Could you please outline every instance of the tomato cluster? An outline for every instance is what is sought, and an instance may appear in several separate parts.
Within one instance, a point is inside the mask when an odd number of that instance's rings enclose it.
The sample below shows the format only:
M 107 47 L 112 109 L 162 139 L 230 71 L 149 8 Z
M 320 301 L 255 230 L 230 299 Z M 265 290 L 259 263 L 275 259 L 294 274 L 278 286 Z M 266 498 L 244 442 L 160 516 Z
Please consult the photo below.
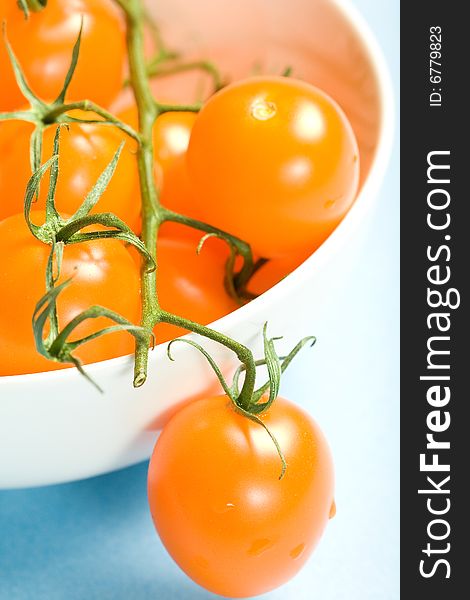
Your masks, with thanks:
M 5 23 L 9 42 L 34 93 L 48 101 L 57 97 L 63 85 L 82 19 L 83 23 L 79 59 L 68 93 L 72 100 L 89 99 L 106 108 L 115 101 L 123 86 L 126 60 L 123 18 L 111 0 L 76 0 L 66 3 L 49 0 L 46 10 L 31 13 L 27 21 L 15 2 L 1 0 L 0 14 Z M 13 375 L 62 368 L 64 364 L 47 360 L 36 351 L 31 320 L 36 303 L 46 291 L 44 275 L 49 249 L 30 234 L 22 215 L 26 186 L 31 175 L 29 156 L 33 123 L 18 119 L 0 121 L 0 199 L 1 257 L 0 282 L 2 293 L 0 320 L 0 375 Z M 125 143 L 114 175 L 93 213 L 115 213 L 138 234 L 140 230 L 140 194 L 136 142 L 116 127 L 99 123 L 100 117 L 93 113 L 75 110 L 68 113 L 73 119 L 98 122 L 85 123 L 73 122 L 62 128 L 56 200 L 56 207 L 63 216 L 74 214 L 120 145 Z M 208 243 L 199 256 L 195 253 L 199 237 L 183 227 L 164 225 L 158 245 L 159 261 L 159 295 L 163 307 L 206 325 L 237 307 L 223 287 L 225 254 L 216 244 Z M 132 322 L 138 323 L 140 317 L 139 262 L 122 243 L 110 240 L 96 240 L 83 245 L 66 247 L 60 282 L 72 277 L 72 285 L 62 293 L 58 303 L 59 322 L 62 326 L 91 304 L 100 304 L 119 313 Z M 162 197 L 183 198 L 185 190 L 174 194 L 181 181 L 177 171 L 186 151 L 195 114 L 191 113 L 167 113 L 158 118 L 154 128 L 155 176 L 161 185 L 163 176 L 172 184 L 163 186 Z M 135 341 L 129 334 L 121 332 L 86 343 L 76 354 L 84 364 L 132 353 Z M 16 82 L 4 43 L 0 47 L 0 110 L 26 110 L 25 100 Z M 51 156 L 56 126 L 45 127 L 42 139 L 42 162 Z M 155 330 L 157 342 L 163 342 L 186 332 L 162 323 Z M 35 206 L 35 210 L 44 210 L 48 191 L 49 175 L 46 171 Z M 80 338 L 105 325 L 102 318 L 80 326 L 75 333 Z M 132 106 L 117 117 L 137 128 L 137 110 Z M 38 212 L 34 217 L 42 224 L 45 215 Z
M 311 84 L 284 77 L 253 77 L 231 84 L 214 94 L 199 111 L 184 107 L 172 111 L 155 102 L 157 117 L 144 138 L 141 119 L 133 100 L 123 110 L 122 91 L 128 70 L 125 37 L 125 18 L 112 0 L 48 0 L 47 8 L 24 17 L 14 1 L 0 0 L 0 17 L 5 23 L 6 36 L 22 70 L 22 81 L 5 44 L 0 44 L 0 111 L 14 112 L 0 122 L 0 377 L 63 368 L 62 361 L 49 361 L 37 352 L 31 322 L 38 300 L 46 293 L 51 277 L 51 252 L 58 230 L 77 211 L 120 147 L 116 171 L 89 214 L 102 220 L 83 230 L 95 237 L 66 242 L 54 286 L 70 281 L 57 298 L 56 314 L 59 330 L 91 305 L 104 306 L 132 324 L 145 323 L 144 278 L 150 273 L 132 244 L 142 249 L 148 218 L 143 200 L 149 184 L 147 173 L 161 200 L 153 204 L 157 233 L 145 250 L 157 254 L 156 290 L 161 314 L 179 315 L 189 323 L 209 324 L 239 306 L 224 286 L 228 246 L 219 239 L 208 239 L 200 248 L 201 221 L 218 230 L 218 237 L 249 243 L 260 266 L 241 293 L 260 294 L 283 278 L 326 240 L 353 204 L 359 180 L 359 154 L 353 131 L 338 104 Z M 158 441 L 149 468 L 149 501 L 155 525 L 174 560 L 197 582 L 213 592 L 236 598 L 261 593 L 278 586 L 296 573 L 312 551 L 334 510 L 332 462 L 328 447 L 317 425 L 302 411 L 283 399 L 259 407 L 251 399 L 245 407 L 226 396 L 193 402 L 171 419 Z M 132 353 L 136 340 L 122 329 L 98 338 L 91 335 L 110 324 L 104 316 L 82 322 L 74 331 L 75 339 L 94 337 L 76 349 L 76 358 L 85 364 Z M 41 113 L 41 147 L 30 144 L 38 125 L 24 99 L 36 94 L 41 109 L 57 107 L 80 31 L 80 52 L 67 94 L 74 106 L 61 121 Z M 34 211 L 23 213 L 31 166 L 39 151 L 42 164 L 57 151 L 57 127 L 61 133 L 53 213 L 50 200 L 57 170 L 46 170 L 34 198 Z M 154 333 L 158 344 L 187 332 L 157 318 Z M 106 220 L 111 213 L 121 219 L 125 235 L 111 240 Z M 116 122 L 103 116 L 112 105 L 121 106 Z M 284 456 L 288 467 L 280 481 L 279 458 Z M 93 102 L 93 111 L 75 105 L 85 99 Z M 47 222 L 40 235 L 33 236 L 34 225 Z M 187 217 L 185 226 L 170 219 L 176 215 Z
M 157 118 L 153 130 L 155 172 L 162 203 L 172 210 L 207 222 L 248 241 L 257 256 L 271 260 L 255 274 L 249 291 L 260 294 L 282 278 L 322 243 L 343 217 L 354 200 L 358 179 L 358 152 L 353 133 L 343 113 L 329 97 L 307 84 L 286 78 L 259 77 L 232 84 L 213 96 L 199 112 L 167 112 Z M 8 38 L 32 90 L 43 98 L 53 98 L 59 93 L 65 77 L 82 15 L 83 27 L 79 58 L 69 91 L 73 98 L 89 98 L 108 107 L 121 92 L 125 67 L 124 21 L 111 0 L 76 0 L 71 4 L 51 0 L 45 9 L 25 19 L 14 3 L 0 2 L 0 11 L 6 22 Z M 114 126 L 99 124 L 100 116 L 75 109 L 68 115 L 77 120 L 96 120 L 90 123 L 71 122 L 62 133 L 56 207 L 63 213 L 74 214 L 121 142 L 125 144 L 114 176 L 93 212 L 116 214 L 138 234 L 140 230 L 140 195 L 136 142 Z M 168 223 L 161 229 L 159 286 L 165 308 L 206 324 L 236 308 L 236 304 L 223 290 L 223 261 L 228 255 L 222 244 L 209 244 L 197 259 L 195 249 L 199 233 Z M 23 210 L 25 188 L 31 173 L 27 157 L 34 124 L 20 120 L 0 121 L 0 220 L 13 216 Z M 0 75 L 2 79 L 1 109 L 17 110 L 26 108 L 3 44 L 0 53 Z M 2 365 L 3 374 L 15 374 L 56 367 L 60 364 L 26 358 L 9 367 Z M 32 332 L 28 332 L 29 316 L 35 304 L 32 297 L 23 312 L 24 333 L 16 342 L 25 346 L 24 356 L 34 353 Z M 84 356 L 86 362 L 106 359 L 120 352 L 118 345 L 105 352 L 106 343 L 94 341 Z M 42 160 L 51 155 L 55 128 L 49 124 L 43 132 Z M 137 129 L 137 110 L 133 103 L 117 117 Z M 155 330 L 158 342 L 182 332 L 162 324 Z M 48 178 L 46 173 L 35 208 L 45 209 Z M 37 40 L 35 56 L 27 53 L 31 40 Z M 36 289 L 40 291 L 41 269 L 35 269 Z M 106 36 L 105 52 L 97 51 L 98 41 Z M 10 226 L 19 227 L 21 222 L 14 218 Z M 124 345 L 126 353 L 132 344 Z

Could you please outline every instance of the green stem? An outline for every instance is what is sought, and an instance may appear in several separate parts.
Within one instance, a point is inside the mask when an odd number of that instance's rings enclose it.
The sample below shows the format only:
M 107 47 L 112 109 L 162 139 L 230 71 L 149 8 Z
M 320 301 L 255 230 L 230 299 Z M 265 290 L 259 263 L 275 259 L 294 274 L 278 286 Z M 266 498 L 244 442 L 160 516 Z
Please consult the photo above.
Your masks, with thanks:
M 131 3 L 131 0 L 115 0 L 116 2 L 121 8 L 124 12 L 126 14 L 132 11 Z
M 202 103 L 198 102 L 197 103 L 180 105 L 178 104 L 167 104 L 155 102 L 159 115 L 168 112 L 196 112 L 196 113 L 200 111 L 202 107 Z
M 175 54 L 177 54 L 169 50 L 166 48 L 158 26 L 149 12 L 145 7 L 144 14 L 145 24 L 151 35 L 154 46 L 158 54 L 156 59 L 157 61 L 159 56 L 162 60 Z
M 236 401 L 237 405 L 243 410 L 247 410 L 251 404 L 256 380 L 256 368 L 252 352 L 245 346 L 225 335 L 208 327 L 165 311 L 161 309 L 159 321 L 177 326 L 205 337 L 223 345 L 233 351 L 241 362 L 245 365 L 246 374 L 242 389 Z
M 57 355 L 67 343 L 68 336 L 83 322 L 90 319 L 94 319 L 104 317 L 114 321 L 119 324 L 129 328 L 133 331 L 135 335 L 142 335 L 142 332 L 135 326 L 126 319 L 117 313 L 99 306 L 92 306 L 80 313 L 69 322 L 59 333 L 52 344 L 49 350 L 52 355 Z M 97 332 L 92 336 L 95 338 L 101 335 L 101 332 Z
M 106 122 L 119 128 L 129 136 L 139 142 L 140 142 L 140 135 L 131 127 L 117 118 L 106 110 L 93 102 L 88 100 L 81 101 L 58 105 L 48 109 L 43 116 L 43 122 L 46 124 L 50 124 L 59 122 L 58 117 L 72 110 L 82 110 L 88 112 L 93 112 L 104 119 Z
M 34 111 L 30 110 L 25 110 L 23 111 L 0 112 L 0 121 L 7 120 L 21 120 L 38 124 L 38 116 Z
M 162 77 L 193 70 L 200 70 L 205 72 L 212 77 L 214 87 L 214 91 L 220 90 L 223 86 L 222 78 L 216 66 L 211 62 L 206 60 L 202 60 L 178 63 L 170 65 L 161 64 L 161 60 L 156 60 L 148 66 L 148 75 L 151 77 Z
M 40 11 L 40 10 L 44 9 L 47 3 L 47 0 L 26 0 L 26 3 L 29 9 L 34 12 Z
M 246 375 L 244 384 L 237 402 L 243 410 L 250 406 L 255 385 L 256 370 L 252 353 L 248 348 L 226 336 L 209 328 L 179 316 L 171 314 L 161 309 L 157 294 L 157 242 L 160 224 L 166 220 L 188 224 L 207 233 L 221 233 L 203 222 L 192 220 L 167 210 L 160 203 L 154 176 L 153 128 L 158 115 L 167 110 L 196 110 L 195 106 L 176 107 L 172 105 L 160 105 L 154 100 L 147 72 L 144 49 L 144 31 L 145 11 L 141 0 L 115 0 L 124 11 L 127 25 L 126 34 L 130 75 L 130 81 L 134 94 L 138 112 L 139 130 L 139 143 L 137 155 L 142 204 L 142 239 L 149 253 L 155 261 L 156 269 L 150 273 L 143 268 L 141 290 L 142 313 L 141 324 L 146 331 L 151 331 L 160 322 L 170 323 L 206 337 L 222 344 L 236 353 L 241 362 L 246 366 Z M 134 376 L 134 386 L 139 387 L 146 381 L 150 335 L 144 343 L 139 339 L 136 345 Z M 253 263 L 249 246 L 240 240 L 234 238 L 241 254 L 245 257 L 245 268 L 251 268 Z
M 144 47 L 144 35 L 143 26 L 145 14 L 141 0 L 117 0 L 125 12 L 127 27 L 126 37 L 127 41 L 130 75 L 130 79 L 133 90 L 138 111 L 140 142 L 137 154 L 137 158 L 142 200 L 142 240 L 157 265 L 156 254 L 158 231 L 161 222 L 160 213 L 160 205 L 154 177 L 154 163 L 152 134 L 154 123 L 158 115 L 158 110 L 151 91 L 146 70 Z M 149 273 L 143 269 L 141 289 L 142 299 L 142 314 L 141 325 L 148 330 L 152 330 L 158 319 L 159 306 L 156 283 L 157 269 Z M 134 373 L 134 386 L 139 387 L 145 382 L 147 373 L 149 338 L 147 345 L 137 342 Z
M 255 267 L 250 246 L 245 242 L 239 238 L 208 224 L 202 221 L 177 213 L 162 206 L 162 212 L 163 220 L 178 223 L 201 231 L 208 234 L 213 234 L 221 238 L 226 240 L 234 246 L 239 254 L 243 257 L 243 266 L 236 275 L 236 280 L 237 286 L 243 287 L 248 281 L 252 275 Z

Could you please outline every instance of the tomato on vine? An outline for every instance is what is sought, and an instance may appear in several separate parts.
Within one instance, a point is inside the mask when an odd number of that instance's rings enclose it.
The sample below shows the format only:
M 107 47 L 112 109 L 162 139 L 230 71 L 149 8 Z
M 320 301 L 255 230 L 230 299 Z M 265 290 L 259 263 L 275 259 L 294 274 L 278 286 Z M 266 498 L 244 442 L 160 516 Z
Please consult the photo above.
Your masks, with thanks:
M 192 185 L 188 174 L 187 161 L 187 151 L 192 130 L 198 114 L 191 112 L 168 112 L 160 116 L 156 121 L 154 128 L 154 136 L 155 160 L 162 168 L 161 185 L 161 202 L 168 208 L 182 214 L 196 219 L 203 220 L 203 215 L 195 198 L 196 191 Z
M 159 116 L 155 123 L 153 131 L 153 136 L 155 159 L 162 168 L 164 173 L 174 163 L 176 159 L 185 155 L 188 147 L 191 131 L 196 118 L 196 114 L 191 112 L 168 112 Z
M 315 547 L 329 519 L 335 513 L 333 463 L 327 443 L 317 424 L 301 408 L 279 397 L 266 412 L 261 414 L 262 421 L 277 438 L 287 461 L 287 471 L 279 480 L 280 462 L 278 453 L 270 437 L 261 426 L 237 412 L 228 396 L 197 400 L 183 408 L 168 422 L 158 440 L 149 465 L 148 480 L 148 497 L 154 524 L 168 552 L 189 577 L 210 591 L 228 597 L 249 597 L 266 592 L 284 583 L 298 572 Z
M 160 189 L 160 199 L 164 206 L 170 209 L 193 218 L 201 218 L 201 213 L 198 209 L 198 204 L 194 199 L 195 192 L 190 183 L 187 171 L 186 155 L 192 129 L 197 115 L 192 112 L 179 111 L 164 113 L 156 119 L 153 129 L 153 141 L 156 183 Z M 134 105 L 119 111 L 118 116 L 124 122 L 136 129 L 138 125 L 137 111 Z M 201 238 L 199 233 L 187 228 L 185 234 L 193 239 Z M 175 230 L 175 237 L 180 237 L 181 233 Z M 166 230 L 170 231 L 171 225 L 166 223 Z
M 227 86 L 209 99 L 197 117 L 192 130 L 188 151 L 189 176 L 196 192 L 194 196 L 198 209 L 208 222 L 249 242 L 257 254 L 267 258 L 313 252 L 334 230 L 354 201 L 359 179 L 358 147 L 351 126 L 337 104 L 323 92 L 307 83 L 284 77 L 253 77 Z
M 287 256 L 269 260 L 255 271 L 248 284 L 248 291 L 257 296 L 262 294 L 280 282 L 299 266 L 308 256 Z
M 79 33 L 81 20 L 83 16 L 83 29 L 78 64 L 70 86 L 70 96 L 80 100 L 88 99 L 107 107 L 118 93 L 122 85 L 126 53 L 124 29 L 124 22 L 113 0 L 48 0 L 46 9 L 36 12 L 31 12 L 27 20 L 15 1 L 9 0 L 0 0 L 0 19 L 6 23 L 7 36 L 32 89 L 39 97 L 55 99 L 61 91 L 70 63 L 73 48 Z M 22 106 L 24 99 L 17 85 L 3 39 L 0 44 L 0 79 L 2 86 L 0 97 L 0 111 L 16 110 Z
M 197 115 L 192 112 L 179 111 L 177 112 L 167 112 L 162 114 L 157 118 L 153 127 L 153 139 L 154 159 L 164 173 L 171 166 L 176 159 L 182 156 L 186 153 L 192 128 Z M 138 127 L 138 121 L 137 110 L 135 106 L 131 106 L 118 112 L 118 116 L 121 120 L 130 125 L 136 130 Z
M 97 123 L 71 123 L 62 128 L 59 163 L 60 175 L 58 180 L 56 205 L 58 210 L 71 215 L 75 212 L 117 150 L 121 142 L 125 142 L 115 173 L 94 212 L 113 212 L 123 220 L 132 228 L 136 228 L 139 221 L 140 207 L 135 142 L 118 128 Z M 0 122 L 0 219 L 22 211 L 26 186 L 31 175 L 31 169 L 29 159 L 29 143 L 33 125 L 25 121 L 10 120 Z M 43 142 L 43 157 L 51 157 L 56 126 L 50 126 L 44 131 Z M 48 175 L 46 173 L 36 208 L 44 208 L 47 193 Z M 93 113 L 75 110 L 68 114 L 77 119 L 94 119 L 99 118 Z
M 63 364 L 49 361 L 37 352 L 33 336 L 32 317 L 37 302 L 45 293 L 45 271 L 51 247 L 34 238 L 26 224 L 23 214 L 17 214 L 0 222 L 0 288 L 2 292 L 0 300 L 0 375 L 13 375 L 53 370 L 63 368 Z M 89 242 L 72 245 L 65 247 L 59 283 L 72 277 L 72 283 L 62 291 L 57 301 L 59 321 L 62 327 L 78 314 L 93 304 L 101 305 L 119 313 L 133 323 L 138 323 L 140 315 L 140 286 L 139 269 L 122 243 L 116 240 L 94 240 Z M 103 336 L 79 347 L 75 353 L 85 364 L 132 353 L 135 346 L 135 339 L 125 331 Z M 101 317 L 81 323 L 74 333 L 74 340 L 84 337 L 110 324 L 108 319 Z M 44 223 L 44 212 L 36 211 L 31 214 L 33 222 Z

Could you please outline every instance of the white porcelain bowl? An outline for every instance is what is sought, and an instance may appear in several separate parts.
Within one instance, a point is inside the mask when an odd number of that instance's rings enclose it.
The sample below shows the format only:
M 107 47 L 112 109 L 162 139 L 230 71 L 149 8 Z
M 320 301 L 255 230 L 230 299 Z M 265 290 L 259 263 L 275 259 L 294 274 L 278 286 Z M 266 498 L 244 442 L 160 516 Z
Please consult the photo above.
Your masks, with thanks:
M 189 53 L 213 57 L 233 78 L 248 74 L 256 57 L 265 70 L 279 74 L 288 64 L 293 66 L 296 74 L 329 92 L 342 106 L 353 124 L 360 147 L 362 168 L 362 187 L 354 207 L 328 240 L 303 264 L 279 284 L 252 302 L 216 322 L 213 326 L 252 348 L 258 356 L 262 356 L 261 329 L 267 319 L 271 333 L 284 335 L 287 348 L 306 332 L 301 325 L 303 315 L 315 314 L 319 320 L 328 313 L 331 296 L 341 293 L 342 282 L 355 267 L 354 256 L 364 234 L 364 225 L 376 199 L 389 156 L 393 125 L 390 78 L 378 44 L 361 17 L 350 3 L 319 0 L 243 0 L 236 2 L 167 0 L 158 4 L 159 17 L 168 38 L 178 47 L 185 46 Z M 159 429 L 174 408 L 186 400 L 218 389 L 208 366 L 198 352 L 188 346 L 181 344 L 174 347 L 175 363 L 168 360 L 164 345 L 151 352 L 148 382 L 138 390 L 132 388 L 132 357 L 123 357 L 88 366 L 89 373 L 106 391 L 101 395 L 73 369 L 44 373 L 0 378 L 0 487 L 34 486 L 73 480 L 111 471 L 137 462 L 149 456 Z M 203 342 L 224 369 L 228 373 L 237 365 L 235 357 L 213 343 Z

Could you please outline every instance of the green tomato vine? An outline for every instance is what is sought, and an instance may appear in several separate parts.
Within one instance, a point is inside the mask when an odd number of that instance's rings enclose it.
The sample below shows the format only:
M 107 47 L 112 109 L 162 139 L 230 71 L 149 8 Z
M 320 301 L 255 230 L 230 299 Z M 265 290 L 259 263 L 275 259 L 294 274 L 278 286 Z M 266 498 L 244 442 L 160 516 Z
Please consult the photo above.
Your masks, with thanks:
M 215 330 L 162 309 L 158 297 L 158 268 L 157 243 L 160 226 L 167 220 L 199 230 L 203 234 L 200 247 L 208 237 L 215 236 L 224 240 L 230 249 L 225 278 L 226 290 L 241 303 L 248 297 L 245 293 L 247 282 L 264 260 L 254 263 L 250 246 L 242 240 L 203 222 L 172 211 L 161 204 L 154 176 L 153 128 L 157 118 L 164 113 L 174 111 L 200 111 L 201 103 L 178 105 L 160 103 L 154 98 L 150 85 L 150 78 L 196 69 L 208 73 L 212 79 L 214 92 L 223 87 L 224 82 L 216 66 L 207 60 L 182 62 L 178 53 L 166 49 L 155 26 L 146 12 L 142 0 L 114 0 L 124 13 L 130 77 L 126 83 L 133 91 L 138 113 L 138 129 L 134 129 L 97 104 L 86 99 L 68 103 L 67 94 L 79 58 L 83 20 L 72 52 L 70 65 L 61 92 L 52 103 L 45 102 L 30 88 L 8 39 L 4 23 L 3 36 L 19 88 L 30 106 L 27 110 L 0 114 L 0 120 L 21 119 L 35 124 L 30 143 L 30 159 L 32 174 L 26 190 L 24 208 L 25 218 L 32 235 L 51 248 L 46 274 L 46 293 L 38 302 L 33 317 L 33 331 L 38 352 L 52 360 L 72 363 L 86 376 L 86 372 L 74 352 L 77 347 L 98 337 L 117 330 L 127 330 L 136 340 L 133 385 L 138 388 L 146 382 L 149 351 L 154 342 L 153 330 L 160 322 L 175 325 L 219 343 L 234 352 L 241 363 L 230 387 L 225 380 L 214 360 L 202 346 L 191 340 L 175 340 L 168 345 L 169 359 L 173 342 L 184 341 L 201 351 L 214 370 L 224 390 L 238 411 L 266 428 L 259 415 L 271 405 L 278 393 L 281 375 L 296 354 L 311 338 L 305 338 L 285 357 L 279 358 L 274 347 L 275 338 L 268 338 L 265 326 L 263 331 L 265 358 L 256 362 L 250 349 L 233 339 Z M 55 208 L 55 192 L 59 172 L 61 128 L 77 122 L 95 123 L 118 128 L 137 143 L 137 161 L 141 193 L 142 233 L 140 238 L 122 221 L 112 213 L 91 213 L 107 186 L 115 170 L 122 147 L 118 148 L 113 158 L 74 215 L 65 221 Z M 141 283 L 142 316 L 140 325 L 135 325 L 105 307 L 92 306 L 74 318 L 60 331 L 58 323 L 56 301 L 62 290 L 74 282 L 69 280 L 57 285 L 64 246 L 104 238 L 114 238 L 134 246 L 142 256 Z M 31 222 L 30 213 L 33 201 L 38 195 L 42 177 L 50 169 L 45 224 L 38 225 Z M 85 320 L 105 316 L 114 324 L 82 339 L 72 339 L 75 328 Z M 44 130 L 52 126 L 56 127 L 53 155 L 42 165 L 42 141 Z M 28 19 L 29 11 L 47 10 L 47 0 L 18 0 L 19 7 Z M 157 51 L 156 56 L 147 62 L 144 51 L 144 26 L 150 27 Z M 270 380 L 256 391 L 256 370 L 259 365 L 266 365 Z M 268 430 L 282 460 L 282 477 L 286 467 L 284 458 L 276 440 Z M 78 118 L 69 113 L 78 109 L 90 114 L 90 118 Z M 244 260 L 237 272 L 235 265 L 238 255 Z M 244 373 L 243 384 L 239 387 L 240 373 Z

